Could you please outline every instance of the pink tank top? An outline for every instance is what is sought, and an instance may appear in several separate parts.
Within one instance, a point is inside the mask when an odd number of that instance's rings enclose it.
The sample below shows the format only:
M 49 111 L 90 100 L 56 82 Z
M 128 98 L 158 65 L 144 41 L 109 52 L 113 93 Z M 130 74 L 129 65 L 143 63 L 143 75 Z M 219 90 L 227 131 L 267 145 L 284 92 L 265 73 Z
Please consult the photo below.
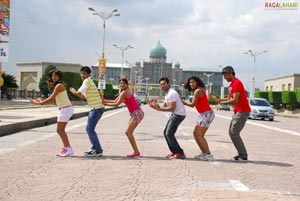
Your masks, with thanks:
M 136 110 L 137 110 L 141 109 L 134 97 L 133 93 L 129 98 L 125 98 L 123 102 L 124 102 L 124 103 L 127 107 L 129 111 L 129 113 L 131 113 L 135 111 Z

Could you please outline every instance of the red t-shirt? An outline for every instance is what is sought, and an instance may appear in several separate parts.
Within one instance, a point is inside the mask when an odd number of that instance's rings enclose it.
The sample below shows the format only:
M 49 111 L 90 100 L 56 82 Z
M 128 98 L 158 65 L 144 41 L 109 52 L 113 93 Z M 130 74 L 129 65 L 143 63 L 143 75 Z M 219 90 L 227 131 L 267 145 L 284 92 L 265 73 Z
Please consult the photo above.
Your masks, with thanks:
M 200 96 L 195 106 L 197 110 L 199 113 L 203 113 L 211 110 L 211 108 L 209 104 L 207 96 L 203 89 L 199 87 L 199 89 L 203 91 L 204 92 L 202 96 Z
M 239 92 L 239 99 L 237 103 L 233 105 L 234 110 L 233 108 L 234 113 L 239 112 L 249 112 L 251 111 L 247 97 L 246 92 L 242 83 L 239 79 L 235 78 L 231 83 L 229 86 L 229 98 L 233 98 L 233 93 L 238 92 Z

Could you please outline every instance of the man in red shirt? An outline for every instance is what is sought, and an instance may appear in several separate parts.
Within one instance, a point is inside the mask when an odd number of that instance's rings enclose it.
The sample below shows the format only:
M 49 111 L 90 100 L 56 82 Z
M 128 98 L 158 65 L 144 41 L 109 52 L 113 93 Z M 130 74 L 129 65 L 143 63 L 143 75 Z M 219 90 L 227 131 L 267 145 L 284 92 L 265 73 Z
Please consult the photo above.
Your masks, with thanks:
M 242 83 L 239 79 L 235 77 L 234 69 L 230 66 L 223 67 L 222 73 L 226 81 L 231 82 L 229 86 L 229 93 L 227 98 L 222 99 L 218 99 L 210 94 L 210 98 L 215 102 L 222 104 L 231 104 L 233 107 L 234 114 L 231 121 L 229 129 L 229 134 L 233 143 L 237 150 L 238 155 L 232 158 L 232 160 L 237 161 L 248 161 L 248 154 L 242 139 L 241 138 L 240 133 L 244 126 L 250 114 L 251 109 L 250 108 L 246 92 Z

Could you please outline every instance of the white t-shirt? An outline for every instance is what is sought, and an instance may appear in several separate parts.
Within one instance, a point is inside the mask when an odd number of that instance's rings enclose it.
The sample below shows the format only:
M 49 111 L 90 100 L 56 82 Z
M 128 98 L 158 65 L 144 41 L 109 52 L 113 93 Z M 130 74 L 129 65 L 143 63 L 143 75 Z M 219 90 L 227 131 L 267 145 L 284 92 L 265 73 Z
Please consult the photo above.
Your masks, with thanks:
M 173 113 L 177 115 L 185 116 L 186 115 L 186 111 L 184 106 L 182 102 L 178 93 L 172 88 L 170 88 L 168 92 L 165 96 L 165 100 L 164 102 L 169 106 L 171 102 L 176 102 L 176 108 L 174 112 Z

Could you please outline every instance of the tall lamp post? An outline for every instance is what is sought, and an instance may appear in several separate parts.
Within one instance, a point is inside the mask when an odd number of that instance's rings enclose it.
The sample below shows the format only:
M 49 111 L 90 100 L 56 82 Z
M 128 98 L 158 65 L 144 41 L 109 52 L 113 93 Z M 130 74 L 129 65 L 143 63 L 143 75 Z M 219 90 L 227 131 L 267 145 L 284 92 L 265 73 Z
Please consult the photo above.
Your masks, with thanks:
M 105 53 L 104 48 L 105 50 L 105 34 L 106 20 L 114 16 L 120 16 L 120 14 L 116 13 L 119 10 L 115 9 L 109 13 L 101 11 L 102 12 L 98 12 L 93 8 L 89 7 L 88 10 L 90 10 L 93 14 L 99 16 L 103 21 L 103 40 L 102 55 L 102 59 L 99 59 L 98 62 L 98 89 L 100 89 L 100 95 L 103 96 L 103 90 L 105 90 L 106 82 L 105 78 L 106 70 L 106 66 Z
M 207 96 L 210 92 L 209 88 L 210 84 L 209 80 L 210 76 L 214 75 L 214 73 L 209 74 L 205 73 L 203 73 L 206 77 L 207 75 L 207 89 L 206 90 Z
M 105 36 L 106 20 L 107 20 L 112 17 L 115 16 L 120 16 L 120 14 L 115 12 L 119 12 L 117 11 L 119 10 L 115 9 L 109 13 L 105 12 L 102 11 L 98 12 L 94 9 L 90 7 L 88 8 L 91 12 L 92 10 L 93 15 L 96 15 L 100 17 L 103 21 L 103 44 L 102 55 L 102 59 L 106 58 L 105 57 L 104 48 L 105 50 Z
M 256 61 L 256 57 L 264 53 L 267 53 L 267 50 L 266 50 L 259 52 L 254 52 L 251 50 L 246 51 L 248 52 L 244 52 L 244 54 L 248 54 L 253 57 L 253 74 L 252 81 L 251 92 L 250 97 L 252 98 L 254 97 L 255 89 L 255 69 Z
M 133 48 L 131 45 L 127 45 L 126 47 L 122 47 L 115 44 L 113 46 L 117 48 L 121 51 L 122 55 L 122 62 L 121 71 L 120 78 L 124 78 L 125 77 L 123 73 L 123 67 L 124 53 L 126 50 Z
M 145 78 L 146 84 L 146 93 L 148 96 L 148 82 L 149 78 L 147 77 Z

